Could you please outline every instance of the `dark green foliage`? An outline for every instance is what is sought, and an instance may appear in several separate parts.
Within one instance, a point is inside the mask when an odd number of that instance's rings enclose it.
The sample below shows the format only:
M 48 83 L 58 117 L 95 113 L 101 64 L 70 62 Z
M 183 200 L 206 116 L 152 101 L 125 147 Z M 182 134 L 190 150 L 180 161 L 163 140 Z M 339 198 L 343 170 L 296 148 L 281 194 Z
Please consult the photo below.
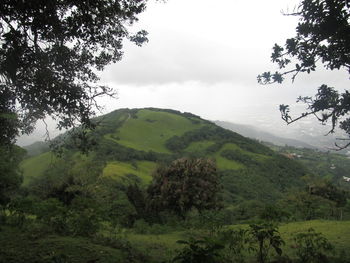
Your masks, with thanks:
M 260 164 L 256 161 L 250 156 L 246 154 L 239 150 L 225 150 L 221 152 L 221 156 L 229 160 L 233 160 L 241 163 L 247 165 L 256 165 Z
M 347 174 L 350 167 L 350 161 L 346 156 L 332 152 L 323 152 L 310 149 L 302 149 L 284 146 L 286 147 L 276 147 L 277 151 L 283 154 L 287 154 L 294 157 L 297 161 L 308 167 L 313 167 L 308 171 L 308 175 L 303 178 L 307 186 L 306 188 L 302 189 L 312 196 L 308 198 L 314 200 L 314 204 L 309 206 L 314 208 L 313 218 L 336 219 L 348 219 L 350 215 L 350 210 L 349 210 L 342 206 L 346 204 L 346 199 L 349 199 L 350 184 L 344 181 L 343 176 Z M 292 198 L 287 206 L 290 207 L 294 199 Z M 305 220 L 305 215 L 300 218 Z M 291 214 L 296 215 L 295 210 Z M 305 198 L 305 193 L 301 195 Z M 295 203 L 300 203 L 299 201 Z
M 291 216 L 292 215 L 283 208 L 284 207 L 273 205 L 266 205 L 259 215 L 260 218 L 266 221 L 280 222 L 288 220 Z
M 74 126 L 76 121 L 80 121 L 84 127 L 95 127 L 89 118 L 97 105 L 96 98 L 101 95 L 114 95 L 113 91 L 108 87 L 96 84 L 99 79 L 95 71 L 102 71 L 106 65 L 116 62 L 122 58 L 123 39 L 127 39 L 139 45 L 147 40 L 145 31 L 141 31 L 134 35 L 129 34 L 127 25 L 137 21 L 137 15 L 144 11 L 147 1 L 110 1 L 100 0 L 86 4 L 78 1 L 41 1 L 29 2 L 4 0 L 0 8 L 0 23 L 2 44 L 0 51 L 1 100 L 0 105 L 0 126 L 8 129 L 1 129 L 0 138 L 1 143 L 12 143 L 19 131 L 30 133 L 37 119 L 43 119 L 47 114 L 59 119 L 58 127 L 69 128 Z
M 53 255 L 51 259 L 51 263 L 65 263 L 69 262 L 68 259 L 68 257 L 64 254 L 60 254 L 58 255 Z
M 157 221 L 155 217 L 158 217 L 153 212 L 149 205 L 146 191 L 142 189 L 136 184 L 132 185 L 129 185 L 126 191 L 126 194 L 129 201 L 133 206 L 135 210 L 137 215 L 136 218 L 138 219 L 142 219 L 148 222 L 155 222 Z
M 33 225 L 39 224 L 39 230 L 40 226 L 44 229 L 47 227 L 50 232 L 63 235 L 84 236 L 92 236 L 97 233 L 100 227 L 101 213 L 94 200 L 87 198 L 79 197 L 75 198 L 70 206 L 66 206 L 58 200 L 52 198 L 44 200 L 40 200 L 36 198 L 26 197 L 12 200 L 10 204 L 7 207 L 8 214 L 6 216 L 6 222 L 7 224 L 21 228 L 27 227 L 32 224 Z M 32 217 L 35 216 L 35 221 Z
M 69 233 L 69 229 L 67 220 L 68 214 L 68 208 L 64 206 L 64 204 L 58 200 L 53 198 L 50 198 L 42 201 L 37 200 L 31 212 L 36 215 L 38 220 L 50 227 L 55 233 L 64 234 Z
M 166 154 L 159 153 L 151 151 L 145 152 L 126 147 L 110 140 L 101 139 L 96 149 L 96 159 L 99 161 L 104 161 L 115 160 L 122 161 L 141 160 L 145 160 L 154 162 L 159 161 L 168 161 L 173 159 L 173 157 Z
M 308 193 L 304 191 L 295 191 L 297 192 L 291 193 L 284 198 L 281 202 L 287 210 L 291 212 L 292 216 L 292 219 L 297 220 L 311 220 L 323 216 L 319 208 L 323 206 L 327 206 L 330 207 L 329 203 L 324 203 L 322 198 L 315 196 L 313 196 Z
M 294 240 L 295 244 L 294 247 L 300 263 L 324 263 L 329 262 L 327 254 L 334 249 L 327 239 L 320 233 L 316 233 L 314 229 L 310 228 L 307 232 L 303 233 L 299 233 L 295 236 Z
M 176 229 L 175 227 L 171 226 L 170 225 L 163 222 L 157 223 L 153 223 L 157 221 L 154 220 L 152 223 L 148 223 L 142 219 L 135 221 L 135 222 L 132 229 L 134 233 L 140 234 L 151 235 L 158 235 L 167 234 Z M 177 222 L 177 227 L 179 227 L 178 223 L 180 222 Z M 161 219 L 164 219 L 163 215 L 161 215 L 163 218 Z
M 241 149 L 256 153 L 271 155 L 272 151 L 268 148 L 259 143 L 244 137 L 238 134 L 220 127 L 213 125 L 208 125 L 196 130 L 190 131 L 181 136 L 175 136 L 171 138 L 166 142 L 165 146 L 170 150 L 176 152 L 180 152 L 184 150 L 192 142 L 207 140 L 212 140 L 216 142 L 215 146 L 210 146 L 206 153 L 216 152 L 218 150 L 226 143 L 230 143 L 231 142 L 237 144 Z
M 325 180 L 313 185 L 309 185 L 309 192 L 314 195 L 320 196 L 331 201 L 335 202 L 337 207 L 342 207 L 346 205 L 347 198 L 346 197 L 346 192 L 342 190 L 339 189 L 329 181 Z
M 108 217 L 112 227 L 114 230 L 118 228 L 127 227 L 132 227 L 133 224 L 137 215 L 137 214 L 134 207 L 129 201 L 127 198 L 119 198 L 115 200 L 114 200 L 109 204 L 107 205 L 109 206 L 108 213 Z
M 132 185 L 128 186 L 126 193 L 127 196 L 129 200 L 134 206 L 138 214 L 143 214 L 146 208 L 146 201 L 145 192 L 142 190 L 140 188 L 137 184 Z
M 215 236 L 224 226 L 229 224 L 228 222 L 227 215 L 224 210 L 205 210 L 198 212 L 197 210 L 193 210 L 188 213 L 185 223 L 186 228 L 194 229 L 198 229 L 210 236 Z
M 22 176 L 18 166 L 24 157 L 26 153 L 23 149 L 17 146 L 0 146 L 0 207 L 7 204 L 18 189 L 22 182 Z
M 49 170 L 44 176 L 38 177 L 33 179 L 28 187 L 29 191 L 33 194 L 41 198 L 56 198 L 63 202 L 64 204 L 69 205 L 76 196 L 82 193 L 78 190 L 73 190 L 76 183 L 74 178 L 69 172 L 69 166 L 63 166 L 59 165 L 52 168 L 50 172 L 53 174 L 49 174 Z
M 110 223 L 112 230 L 111 232 L 115 233 L 122 228 L 127 227 L 131 227 L 136 219 L 138 218 L 137 211 L 134 205 L 129 199 L 127 195 L 127 186 L 119 183 L 112 179 L 107 177 L 103 177 L 96 183 L 95 188 L 91 194 L 92 199 L 96 200 L 96 204 L 100 217 L 104 220 Z
M 113 111 L 104 115 L 97 117 L 93 119 L 95 122 L 99 124 L 96 128 L 93 133 L 97 136 L 99 137 L 103 137 L 103 135 L 115 132 L 118 128 L 122 126 L 128 118 L 130 114 L 130 116 L 135 116 L 138 111 L 138 109 L 120 109 Z
M 230 230 L 222 231 L 219 235 L 220 239 L 224 242 L 226 249 L 224 256 L 226 260 L 226 262 L 234 262 L 241 263 L 245 262 L 246 254 L 244 253 L 248 253 L 254 251 L 252 240 L 249 234 L 249 230 L 245 229 L 239 229 L 237 230 Z
M 302 165 L 281 155 L 277 155 L 272 158 L 261 164 L 261 168 L 264 174 L 269 174 L 269 179 L 278 186 L 279 190 L 283 192 L 291 186 L 297 187 L 301 187 L 304 183 L 299 179 L 303 176 L 307 174 L 307 169 Z
M 75 236 L 83 236 L 90 237 L 97 233 L 100 227 L 101 215 L 100 210 L 95 201 L 89 198 L 78 197 L 74 199 L 70 208 L 69 214 L 67 219 L 71 234 Z
M 187 141 L 182 140 L 182 138 L 178 136 L 175 136 L 171 138 L 166 142 L 166 147 L 170 150 L 176 152 L 184 149 L 190 144 L 185 142 Z
M 220 150 L 221 148 L 225 143 L 226 142 L 219 140 L 221 141 L 218 141 L 211 145 L 206 149 L 206 153 L 211 154 L 212 154 Z
M 206 159 L 189 159 L 183 158 L 173 162 L 167 167 L 160 167 L 155 173 L 153 182 L 148 189 L 148 193 L 152 207 L 157 211 L 168 210 L 173 211 L 183 216 L 192 208 L 195 208 L 199 210 L 210 209 L 219 207 L 219 193 L 221 189 L 216 169 L 215 163 Z
M 247 200 L 257 199 L 261 201 L 270 202 L 278 199 L 282 197 L 282 194 L 293 188 L 302 189 L 305 185 L 301 178 L 307 173 L 307 169 L 300 164 L 281 155 L 274 155 L 270 158 L 263 161 L 258 161 L 247 155 L 239 155 L 239 151 L 223 151 L 223 155 L 228 158 L 236 158 L 235 160 L 245 164 L 246 168 L 238 170 L 228 170 L 220 171 L 221 180 L 223 184 L 226 196 L 226 200 L 230 200 L 235 201 L 239 198 L 243 198 Z
M 270 223 L 264 223 L 260 224 L 254 224 L 250 225 L 250 229 L 249 232 L 257 246 L 257 259 L 259 263 L 267 262 L 267 257 L 268 259 L 270 249 L 273 248 L 278 255 L 282 254 L 281 246 L 284 245 L 284 242 L 279 234 L 278 230 L 276 226 Z
M 280 193 L 276 189 L 274 184 L 270 182 L 269 177 L 264 177 L 265 175 L 264 173 L 262 177 L 261 171 L 252 169 L 244 169 L 240 170 L 227 170 L 219 172 L 224 189 L 224 193 L 225 201 L 228 202 L 238 203 L 238 201 L 247 200 L 256 200 L 265 201 L 274 200 L 280 198 Z
M 350 160 L 346 156 L 333 151 L 329 151 L 325 152 L 311 149 L 303 148 L 296 148 L 288 146 L 278 147 L 280 146 L 273 146 L 277 151 L 283 154 L 295 156 L 294 158 L 305 166 L 308 167 L 312 167 L 308 173 L 315 175 L 316 177 L 327 178 L 334 184 L 338 187 L 340 187 L 343 189 L 350 189 L 350 185 L 344 184 L 344 180 L 343 177 L 347 172 L 350 168 Z
M 63 155 L 65 151 L 79 151 L 82 153 L 87 154 L 95 148 L 97 144 L 97 140 L 95 135 L 91 133 L 92 128 L 95 128 L 97 124 L 95 122 L 91 122 L 91 127 L 83 126 L 75 127 L 69 130 L 65 133 L 56 137 L 55 139 L 50 142 L 50 150 L 58 156 Z
M 345 208 L 347 201 L 347 193 L 343 190 L 341 190 L 327 180 L 312 176 L 309 176 L 304 178 L 308 185 L 303 189 L 292 191 L 280 200 L 279 206 L 281 206 L 291 213 L 293 219 L 306 220 L 310 220 L 318 218 L 329 219 L 343 219 L 345 210 L 345 218 L 348 212 Z
M 14 226 L 15 226 L 21 229 L 24 228 L 28 220 L 27 215 L 32 211 L 34 204 L 34 200 L 30 198 L 24 198 L 18 197 L 11 200 L 11 201 L 6 207 L 8 212 L 4 221 L 8 224 Z
M 64 150 L 76 151 L 80 151 L 87 154 L 90 151 L 97 152 L 101 155 L 99 160 L 104 160 L 111 156 L 110 152 L 105 153 L 105 143 L 114 143 L 109 140 L 104 139 L 104 135 L 109 134 L 113 134 L 112 139 L 115 135 L 113 133 L 124 124 L 126 120 L 128 120 L 129 116 L 135 116 L 139 109 L 120 109 L 101 116 L 91 119 L 91 123 L 95 126 L 92 133 L 84 127 L 76 127 L 57 137 L 51 141 L 50 146 L 51 150 L 60 156 Z M 115 158 L 123 158 L 129 160 L 130 158 L 130 149 L 116 143 L 115 144 L 117 148 Z
M 32 179 L 26 188 L 30 193 L 43 199 L 48 198 L 56 198 L 63 202 L 65 205 L 69 205 L 75 197 L 82 195 L 91 196 L 92 190 L 91 184 L 95 184 L 98 177 L 101 173 L 103 168 L 103 163 L 89 158 L 86 156 L 76 156 L 76 152 L 72 151 L 66 151 L 61 157 L 54 160 L 42 176 L 38 176 Z
M 254 200 L 250 200 L 239 202 L 238 204 L 233 210 L 233 212 L 235 220 L 240 221 L 248 220 L 257 218 L 259 214 L 261 214 L 264 208 L 264 203 L 259 200 L 253 199 Z
M 219 251 L 225 247 L 221 243 L 214 239 L 207 238 L 199 239 L 190 238 L 189 241 L 180 240 L 176 242 L 186 246 L 180 251 L 178 253 L 171 262 L 186 263 L 215 263 L 221 262 L 221 257 Z
M 287 39 L 284 47 L 275 44 L 271 58 L 282 72 L 266 72 L 258 76 L 258 82 L 263 84 L 272 83 L 282 83 L 285 75 L 292 74 L 292 81 L 300 73 L 304 72 L 309 73 L 316 70 L 317 62 L 321 61 L 324 67 L 329 70 L 340 69 L 344 69 L 350 74 L 350 26 L 349 22 L 350 6 L 348 1 L 330 0 L 302 0 L 293 15 L 299 17 L 299 22 L 296 28 L 296 36 L 292 38 Z M 290 117 L 290 110 L 288 105 L 280 105 L 280 110 L 283 118 L 287 123 L 291 123 L 307 116 L 311 115 L 315 115 L 318 121 L 324 124 L 330 121 L 331 125 L 330 132 L 333 132 L 337 126 L 349 135 L 350 131 L 349 105 L 350 94 L 348 90 L 340 94 L 335 88 L 322 84 L 314 98 L 307 96 L 298 98 L 298 102 L 302 102 L 306 104 L 306 111 L 298 117 L 294 118 Z M 336 146 L 340 148 L 344 148 L 350 145 L 347 141 Z
M 141 255 L 137 250 L 127 244 L 125 240 L 114 241 L 106 242 L 105 240 L 94 238 L 63 236 L 52 234 L 39 235 L 30 231 L 24 231 L 10 227 L 4 227 L 0 235 L 0 262 L 13 263 L 51 263 L 53 259 L 66 258 L 67 262 L 78 262 L 85 263 L 89 262 L 112 263 L 118 262 L 133 263 L 145 263 L 149 262 L 146 257 Z
M 179 111 L 171 109 L 162 109 L 150 107 L 148 107 L 144 109 L 146 109 L 151 110 L 157 112 L 157 111 L 166 112 L 173 114 L 179 115 L 191 119 L 197 123 L 199 123 L 196 121 L 201 121 L 208 122 L 208 123 L 210 122 L 202 119 L 201 118 L 201 117 L 196 115 L 189 112 L 186 112 L 182 113 Z

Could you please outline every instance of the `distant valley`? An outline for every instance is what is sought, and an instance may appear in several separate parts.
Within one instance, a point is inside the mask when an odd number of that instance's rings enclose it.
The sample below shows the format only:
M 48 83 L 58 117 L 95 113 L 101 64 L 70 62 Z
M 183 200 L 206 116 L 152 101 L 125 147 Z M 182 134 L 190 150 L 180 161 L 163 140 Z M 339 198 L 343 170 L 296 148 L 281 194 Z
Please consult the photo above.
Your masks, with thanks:
M 335 143 L 341 143 L 341 141 L 337 141 L 337 138 L 345 138 L 340 134 L 326 134 L 329 130 L 328 128 L 317 123 L 309 122 L 301 122 L 293 126 L 287 126 L 286 124 L 283 130 L 277 130 L 271 127 L 268 131 L 265 126 L 260 124 L 260 126 L 259 127 L 251 125 L 241 124 L 218 120 L 214 122 L 221 127 L 232 130 L 245 136 L 256 140 L 268 142 L 280 146 L 291 146 L 299 148 L 306 148 L 324 151 L 330 151 L 336 153 L 349 154 L 349 149 L 344 149 L 339 151 L 335 146 Z M 275 134 L 277 133 L 282 134 L 278 136 Z
M 282 137 L 277 136 L 273 134 L 258 128 L 250 125 L 238 124 L 230 122 L 220 121 L 215 121 L 214 123 L 222 127 L 233 131 L 238 133 L 242 135 L 256 140 L 269 142 L 279 146 L 283 146 L 287 145 L 297 147 L 316 149 L 317 147 L 301 141 L 294 139 L 290 139 Z

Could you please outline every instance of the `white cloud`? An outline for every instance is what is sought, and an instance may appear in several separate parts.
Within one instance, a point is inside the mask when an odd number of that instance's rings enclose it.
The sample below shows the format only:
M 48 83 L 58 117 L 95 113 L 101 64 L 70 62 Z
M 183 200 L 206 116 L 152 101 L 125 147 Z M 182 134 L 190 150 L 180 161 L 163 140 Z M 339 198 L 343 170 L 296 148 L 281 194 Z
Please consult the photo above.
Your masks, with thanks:
M 254 0 L 169 0 L 164 4 L 151 2 L 145 13 L 141 15 L 139 24 L 131 30 L 146 29 L 149 33 L 150 42 L 141 48 L 125 42 L 125 55 L 122 61 L 108 67 L 102 74 L 102 81 L 119 91 L 119 100 L 104 98 L 99 101 L 106 107 L 104 113 L 123 107 L 133 108 L 150 107 L 169 108 L 192 112 L 205 118 L 215 120 L 225 120 L 249 124 L 269 125 L 270 129 L 285 130 L 285 125 L 281 119 L 278 109 L 279 104 L 293 104 L 299 95 L 313 95 L 322 83 L 329 83 L 343 89 L 347 88 L 348 74 L 343 72 L 331 72 L 321 71 L 308 75 L 299 75 L 294 84 L 287 80 L 283 85 L 259 86 L 256 81 L 256 76 L 263 71 L 277 69 L 270 61 L 271 50 L 274 43 L 283 44 L 286 38 L 294 36 L 297 21 L 295 17 L 281 15 L 281 10 L 292 9 L 300 0 L 270 0 L 266 1 Z
M 294 17 L 282 17 L 280 10 L 291 5 L 291 1 L 281 0 L 260 1 L 204 0 L 171 0 L 164 4 L 151 4 L 140 20 L 140 28 L 144 27 L 150 32 L 150 42 L 142 48 L 126 44 L 125 49 L 125 56 L 123 61 L 107 68 L 103 75 L 104 81 L 110 81 L 142 85 L 146 83 L 160 83 L 190 81 L 199 81 L 211 83 L 226 81 L 250 83 L 255 80 L 255 76 L 265 69 L 269 62 L 269 57 L 273 43 L 282 41 L 293 34 L 296 20 Z

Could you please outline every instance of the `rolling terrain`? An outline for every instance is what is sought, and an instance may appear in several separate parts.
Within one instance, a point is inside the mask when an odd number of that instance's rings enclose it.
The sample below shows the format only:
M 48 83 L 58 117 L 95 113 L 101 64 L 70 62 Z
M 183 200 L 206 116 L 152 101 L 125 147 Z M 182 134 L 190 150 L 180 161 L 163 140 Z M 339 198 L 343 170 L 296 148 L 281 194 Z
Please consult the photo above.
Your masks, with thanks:
M 23 200 L 14 204 L 17 209 L 10 213 L 8 224 L 2 230 L 0 241 L 0 262 L 51 262 L 130 262 L 169 262 L 184 246 L 176 241 L 198 238 L 231 229 L 250 229 L 250 224 L 269 220 L 279 222 L 279 232 L 286 243 L 282 248 L 285 254 L 296 260 L 294 237 L 299 233 L 308 231 L 310 227 L 323 234 L 336 248 L 337 257 L 350 256 L 343 252 L 348 250 L 350 205 L 344 188 L 337 188 L 322 181 L 325 177 L 338 186 L 350 166 L 345 156 L 330 154 L 304 149 L 263 144 L 226 129 L 192 114 L 170 110 L 147 108 L 143 109 L 121 109 L 95 119 L 99 124 L 95 130 L 87 131 L 88 154 L 83 154 L 79 145 L 81 138 L 73 132 L 66 133 L 53 141 L 59 146 L 57 155 L 49 151 L 46 144 L 37 144 L 29 148 L 29 154 L 21 163 L 24 179 L 22 186 Z M 218 205 L 219 209 L 200 211 L 190 209 L 184 218 L 169 210 L 146 210 L 153 204 L 148 195 L 156 169 L 182 157 L 207 158 L 215 161 L 222 188 Z M 254 253 L 249 253 L 245 262 L 256 262 Z M 313 181 L 310 189 L 310 179 L 322 179 Z M 315 190 L 314 195 L 309 189 Z
M 99 127 L 90 134 L 96 144 L 92 149 L 85 161 L 86 165 L 98 164 L 100 176 L 112 178 L 126 183 L 137 182 L 147 185 L 152 179 L 152 173 L 157 166 L 185 156 L 210 158 L 215 160 L 224 186 L 224 200 L 232 204 L 241 200 L 258 199 L 265 202 L 270 202 L 279 198 L 290 188 L 303 187 L 303 182 L 301 178 L 307 173 L 304 167 L 296 162 L 274 152 L 264 145 L 235 133 L 222 128 L 193 114 L 174 111 L 149 108 L 150 109 L 124 109 L 112 112 L 97 119 L 100 123 Z M 24 173 L 24 184 L 28 185 L 34 179 L 42 176 L 60 161 L 49 152 L 45 152 L 31 157 L 24 160 L 21 165 Z M 65 163 L 72 172 L 78 165 L 82 170 L 84 166 L 81 155 L 75 147 L 69 147 L 64 156 L 70 160 Z
M 279 146 L 284 146 L 286 145 L 295 147 L 300 148 L 305 148 L 316 149 L 318 148 L 314 146 L 302 141 L 294 139 L 291 139 L 283 137 L 277 136 L 273 134 L 263 130 L 250 125 L 246 125 L 229 122 L 221 121 L 215 121 L 215 125 L 216 124 L 221 127 L 231 130 L 240 134 L 247 137 L 261 141 L 272 143 Z

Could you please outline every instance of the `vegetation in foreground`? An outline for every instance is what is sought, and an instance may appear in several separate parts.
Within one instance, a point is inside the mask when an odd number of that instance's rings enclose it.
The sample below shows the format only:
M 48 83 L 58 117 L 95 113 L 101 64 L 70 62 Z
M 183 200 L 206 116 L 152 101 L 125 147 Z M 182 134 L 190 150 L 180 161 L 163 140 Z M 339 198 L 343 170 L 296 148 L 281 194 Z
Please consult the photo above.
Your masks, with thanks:
M 1 178 L 2 182 L 1 209 L 1 262 L 273 262 L 310 262 L 323 260 L 345 262 L 347 255 L 342 252 L 348 249 L 349 234 L 345 228 L 350 217 L 349 195 L 346 187 L 336 180 L 337 176 L 319 173 L 319 169 L 310 170 L 303 164 L 254 141 L 218 127 L 211 123 L 189 113 L 182 114 L 171 110 L 148 109 L 132 110 L 125 109 L 111 113 L 100 118 L 101 126 L 89 134 L 91 152 L 85 156 L 74 146 L 79 143 L 79 137 L 69 133 L 55 140 L 55 155 L 45 150 L 37 155 L 31 154 L 21 162 L 24 179 L 22 184 L 18 165 L 25 154 L 23 150 L 2 148 L 1 175 L 12 175 Z M 324 249 L 309 255 L 300 248 L 310 243 L 324 244 Z M 128 129 L 141 130 L 146 141 L 139 144 L 140 138 L 127 134 Z M 176 127 L 178 122 L 180 128 L 167 131 L 167 126 Z M 156 125 L 158 132 L 152 135 L 152 125 Z M 340 168 L 343 162 L 336 162 Z M 330 221 L 313 221 L 319 219 Z
M 214 231 L 210 228 L 197 227 L 187 228 L 183 226 L 172 227 L 168 225 L 146 225 L 142 228 L 139 226 L 119 232 L 113 237 L 109 234 L 100 232 L 92 237 L 86 237 L 56 234 L 45 227 L 27 223 L 25 227 L 20 228 L 13 226 L 2 226 L 0 241 L 0 262 L 170 262 L 290 262 L 349 262 L 350 256 L 348 252 L 350 221 L 309 221 L 285 223 L 278 225 L 272 222 L 244 224 L 220 227 Z

